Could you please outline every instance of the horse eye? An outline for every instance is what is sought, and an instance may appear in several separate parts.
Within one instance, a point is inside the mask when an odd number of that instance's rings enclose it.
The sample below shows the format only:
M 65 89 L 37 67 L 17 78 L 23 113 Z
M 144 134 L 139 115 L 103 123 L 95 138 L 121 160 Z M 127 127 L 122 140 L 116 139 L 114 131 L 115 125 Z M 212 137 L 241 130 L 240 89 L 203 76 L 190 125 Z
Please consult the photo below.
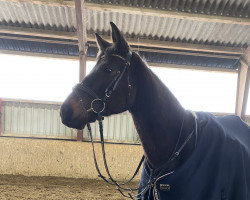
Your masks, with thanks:
M 112 71 L 113 70 L 109 68 L 105 68 L 104 71 L 107 73 L 111 73 Z

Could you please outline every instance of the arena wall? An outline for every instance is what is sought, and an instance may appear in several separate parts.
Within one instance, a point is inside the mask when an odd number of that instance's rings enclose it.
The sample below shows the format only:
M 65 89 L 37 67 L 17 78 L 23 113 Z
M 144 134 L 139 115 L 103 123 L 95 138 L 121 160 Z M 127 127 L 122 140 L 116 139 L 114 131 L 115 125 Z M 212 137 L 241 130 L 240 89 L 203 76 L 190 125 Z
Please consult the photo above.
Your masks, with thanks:
M 81 178 L 96 179 L 98 176 L 94 165 L 92 152 L 91 143 L 87 142 L 81 142 L 58 140 L 35 139 L 25 138 L 18 138 L 0 137 L 0 159 L 1 163 L 0 168 L 0 174 L 7 174 L 31 176 L 55 176 L 75 178 Z M 106 144 L 107 161 L 112 175 L 118 180 L 122 180 L 130 178 L 137 166 L 141 158 L 143 151 L 141 145 L 111 144 Z M 103 167 L 101 150 L 99 142 L 95 146 L 97 153 L 97 158 L 100 164 L 102 170 L 104 173 L 104 167 Z M 139 176 L 137 176 L 135 180 L 139 180 Z

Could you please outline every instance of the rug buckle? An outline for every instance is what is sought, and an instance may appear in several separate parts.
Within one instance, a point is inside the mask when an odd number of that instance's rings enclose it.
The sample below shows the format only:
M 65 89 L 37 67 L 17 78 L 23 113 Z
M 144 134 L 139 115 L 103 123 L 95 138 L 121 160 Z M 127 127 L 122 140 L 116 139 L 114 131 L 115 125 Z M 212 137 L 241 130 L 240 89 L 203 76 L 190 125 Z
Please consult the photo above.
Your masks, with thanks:
M 170 184 L 160 184 L 160 190 L 165 191 L 170 191 Z

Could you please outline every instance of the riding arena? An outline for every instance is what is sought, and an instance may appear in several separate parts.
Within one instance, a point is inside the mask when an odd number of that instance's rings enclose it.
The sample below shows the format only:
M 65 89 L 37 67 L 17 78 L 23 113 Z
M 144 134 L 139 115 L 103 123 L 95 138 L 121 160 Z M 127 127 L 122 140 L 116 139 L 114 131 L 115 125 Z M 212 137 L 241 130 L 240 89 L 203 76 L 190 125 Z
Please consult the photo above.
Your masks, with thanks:
M 250 72 L 250 0 L 216 0 L 212 1 L 194 0 L 150 0 L 146 1 L 136 0 L 36 0 L 0 0 L 0 188 L 0 199 L 41 199 L 126 200 L 250 200 L 250 102 L 249 98 Z

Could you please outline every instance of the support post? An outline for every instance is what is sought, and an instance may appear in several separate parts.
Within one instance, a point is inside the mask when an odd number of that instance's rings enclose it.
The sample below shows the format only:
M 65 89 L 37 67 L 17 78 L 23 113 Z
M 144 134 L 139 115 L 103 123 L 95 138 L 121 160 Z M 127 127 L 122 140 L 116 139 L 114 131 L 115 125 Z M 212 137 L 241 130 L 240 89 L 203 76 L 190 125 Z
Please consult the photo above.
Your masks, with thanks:
M 2 132 L 1 126 L 2 128 L 1 116 L 2 118 L 2 99 L 0 99 L 0 137 Z
M 86 75 L 86 67 L 87 49 L 87 45 L 86 47 L 87 41 L 86 20 L 85 13 L 84 0 L 75 0 L 75 9 L 77 25 L 78 46 L 79 48 L 79 82 L 81 82 Z M 77 133 L 77 141 L 83 141 L 83 130 L 78 130 Z
M 236 104 L 236 111 L 235 109 L 236 114 L 244 120 L 245 118 L 247 104 L 249 92 L 250 76 L 250 45 L 246 50 L 240 61 L 240 65 L 238 75 L 237 95 Z

